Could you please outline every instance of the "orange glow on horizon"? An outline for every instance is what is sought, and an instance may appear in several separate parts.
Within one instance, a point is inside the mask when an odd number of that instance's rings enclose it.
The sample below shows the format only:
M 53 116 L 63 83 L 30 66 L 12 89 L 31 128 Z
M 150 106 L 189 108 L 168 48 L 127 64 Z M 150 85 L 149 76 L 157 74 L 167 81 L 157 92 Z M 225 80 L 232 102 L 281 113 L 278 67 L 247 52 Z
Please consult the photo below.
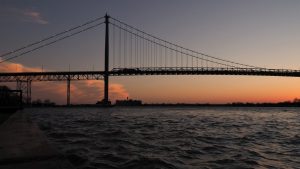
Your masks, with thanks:
M 298 87 L 300 80 L 299 78 L 281 77 L 234 76 L 172 76 L 156 77 L 152 76 L 150 77 L 133 77 L 128 80 L 120 76 L 119 81 L 123 81 L 124 85 L 133 98 L 141 99 L 145 102 L 150 103 L 220 103 L 247 102 L 258 103 L 267 102 L 271 102 L 271 103 L 287 101 L 293 101 L 295 98 L 300 97 L 300 87 Z

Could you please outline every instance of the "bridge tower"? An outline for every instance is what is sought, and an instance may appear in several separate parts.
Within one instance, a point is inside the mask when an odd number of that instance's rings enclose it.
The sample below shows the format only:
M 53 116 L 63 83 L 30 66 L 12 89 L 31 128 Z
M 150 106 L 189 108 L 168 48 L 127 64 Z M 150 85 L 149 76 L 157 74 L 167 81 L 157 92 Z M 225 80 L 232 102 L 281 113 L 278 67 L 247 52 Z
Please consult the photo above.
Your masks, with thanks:
M 110 105 L 109 96 L 109 18 L 110 18 L 106 13 L 105 18 L 105 62 L 104 79 L 104 97 L 103 102 L 104 106 L 108 106 Z

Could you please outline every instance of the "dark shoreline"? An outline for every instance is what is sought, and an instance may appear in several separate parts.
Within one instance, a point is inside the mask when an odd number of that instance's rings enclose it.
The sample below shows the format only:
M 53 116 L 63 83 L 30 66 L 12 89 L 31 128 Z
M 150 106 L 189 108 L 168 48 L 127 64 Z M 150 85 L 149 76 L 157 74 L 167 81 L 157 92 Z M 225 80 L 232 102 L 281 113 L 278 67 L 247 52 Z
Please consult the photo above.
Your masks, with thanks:
M 114 107 L 300 107 L 300 103 L 296 102 L 297 103 L 291 102 L 283 102 L 279 103 L 238 103 L 218 104 L 208 104 L 210 103 L 204 104 L 192 104 L 178 103 L 174 104 L 170 103 L 159 103 L 151 104 L 133 105 L 128 105 L 124 106 L 118 105 L 105 106 L 94 104 L 82 104 L 64 105 L 38 105 L 24 106 L 27 107 L 71 107 L 69 108 L 76 107 L 107 107 L 105 108 Z
M 0 125 L 5 122 L 8 118 L 18 110 L 17 108 L 1 108 L 0 106 L 0 113 L 1 111 L 0 116 Z

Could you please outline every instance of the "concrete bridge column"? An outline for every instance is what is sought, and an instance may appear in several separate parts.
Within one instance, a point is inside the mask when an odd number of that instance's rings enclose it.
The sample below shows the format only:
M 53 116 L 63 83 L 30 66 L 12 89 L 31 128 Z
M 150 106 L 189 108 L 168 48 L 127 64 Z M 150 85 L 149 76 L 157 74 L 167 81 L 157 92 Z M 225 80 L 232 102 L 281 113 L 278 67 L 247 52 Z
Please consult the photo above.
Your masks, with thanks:
M 71 81 L 69 77 L 67 80 L 67 104 L 69 107 L 70 103 L 70 83 Z

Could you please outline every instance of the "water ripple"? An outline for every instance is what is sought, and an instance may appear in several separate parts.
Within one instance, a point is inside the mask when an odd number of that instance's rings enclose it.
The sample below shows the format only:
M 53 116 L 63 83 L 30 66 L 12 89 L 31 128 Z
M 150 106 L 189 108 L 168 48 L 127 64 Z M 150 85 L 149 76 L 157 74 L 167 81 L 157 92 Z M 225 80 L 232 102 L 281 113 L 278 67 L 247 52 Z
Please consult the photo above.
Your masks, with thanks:
M 298 108 L 186 108 L 113 108 L 109 109 L 89 108 L 70 109 L 66 108 L 33 108 L 27 110 L 52 142 L 65 153 L 68 159 L 76 166 L 81 169 L 93 169 L 97 168 L 110 169 L 185 169 L 212 168 L 300 168 L 300 115 Z

